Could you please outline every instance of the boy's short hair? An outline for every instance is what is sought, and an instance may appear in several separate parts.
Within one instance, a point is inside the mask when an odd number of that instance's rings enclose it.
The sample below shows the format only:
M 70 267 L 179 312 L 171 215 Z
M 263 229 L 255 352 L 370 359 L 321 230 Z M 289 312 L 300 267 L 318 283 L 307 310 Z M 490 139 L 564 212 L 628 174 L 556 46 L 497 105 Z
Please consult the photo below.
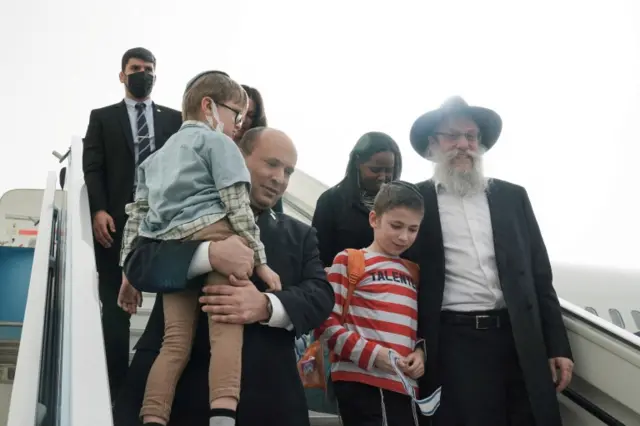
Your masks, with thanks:
M 247 104 L 247 94 L 240 84 L 231 79 L 226 73 L 219 71 L 208 71 L 200 74 L 190 81 L 187 85 L 185 92 L 183 96 L 182 111 L 183 120 L 197 119 L 200 111 L 200 106 L 203 98 L 208 97 L 212 98 L 216 104 L 231 102 L 236 103 L 244 109 Z
M 395 208 L 404 207 L 422 213 L 424 212 L 424 199 L 417 187 L 410 183 L 398 180 L 383 184 L 375 198 L 373 207 L 373 211 L 379 216 Z

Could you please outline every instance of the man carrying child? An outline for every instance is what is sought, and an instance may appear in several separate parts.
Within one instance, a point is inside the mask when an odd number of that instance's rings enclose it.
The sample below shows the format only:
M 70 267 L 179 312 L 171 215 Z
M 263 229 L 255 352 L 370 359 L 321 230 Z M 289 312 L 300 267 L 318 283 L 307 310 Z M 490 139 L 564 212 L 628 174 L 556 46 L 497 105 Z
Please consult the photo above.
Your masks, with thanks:
M 168 140 L 164 147 L 140 165 L 135 202 L 127 206 L 128 221 L 123 242 L 121 262 L 125 262 L 135 236 L 165 240 L 189 240 L 218 241 L 235 234 L 243 237 L 255 254 L 256 273 L 271 290 L 280 290 L 280 277 L 267 266 L 265 252 L 249 201 L 250 176 L 242 155 L 231 137 L 240 129 L 247 106 L 247 93 L 223 72 L 209 71 L 196 76 L 187 86 L 183 100 L 183 124 L 180 130 Z M 163 294 L 165 325 L 165 333 L 162 348 L 149 374 L 141 415 L 144 425 L 164 425 L 168 423 L 176 385 L 188 361 L 199 314 L 198 289 Z M 209 375 L 212 426 L 229 426 L 235 424 L 235 410 L 239 400 L 243 325 L 214 323 L 209 319 L 210 341 L 212 354 Z M 241 276 L 228 278 L 215 272 L 209 274 L 207 284 L 225 284 L 230 279 L 246 279 L 252 274 L 250 269 Z

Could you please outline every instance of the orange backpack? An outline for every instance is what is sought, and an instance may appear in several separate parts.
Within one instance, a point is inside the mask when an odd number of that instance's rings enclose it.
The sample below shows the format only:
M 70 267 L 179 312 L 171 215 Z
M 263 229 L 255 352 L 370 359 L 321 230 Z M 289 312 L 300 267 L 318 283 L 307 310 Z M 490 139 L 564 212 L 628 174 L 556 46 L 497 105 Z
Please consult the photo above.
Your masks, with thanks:
M 326 364 L 338 361 L 338 357 L 334 352 L 330 352 L 330 358 L 325 360 L 325 350 L 324 346 L 320 340 L 314 340 L 307 348 L 298 362 L 298 370 L 304 387 L 308 389 L 321 389 L 326 390 L 329 371 Z M 344 324 L 347 312 L 349 308 L 352 296 L 365 271 L 365 259 L 363 250 L 353 249 L 347 249 L 348 262 L 347 267 L 347 273 L 349 284 L 346 298 L 344 299 L 342 307 L 342 314 L 339 319 L 341 324 Z M 419 276 L 419 268 L 417 264 L 403 259 L 400 260 L 408 270 L 416 283 Z

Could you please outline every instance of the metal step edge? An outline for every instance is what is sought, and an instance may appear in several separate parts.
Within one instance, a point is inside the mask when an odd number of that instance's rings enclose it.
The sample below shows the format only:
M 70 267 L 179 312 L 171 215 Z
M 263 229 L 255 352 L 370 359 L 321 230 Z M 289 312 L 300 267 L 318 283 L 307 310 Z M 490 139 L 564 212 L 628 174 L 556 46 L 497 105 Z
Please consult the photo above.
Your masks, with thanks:
M 13 363 L 6 363 L 8 364 L 0 363 L 0 384 L 13 384 L 15 376 L 16 365 L 14 361 Z
M 138 308 L 136 314 L 131 316 L 131 318 L 138 317 L 138 318 L 143 317 L 147 318 L 147 320 L 150 316 L 152 311 L 152 308 L 147 308 L 141 307 L 143 308 Z

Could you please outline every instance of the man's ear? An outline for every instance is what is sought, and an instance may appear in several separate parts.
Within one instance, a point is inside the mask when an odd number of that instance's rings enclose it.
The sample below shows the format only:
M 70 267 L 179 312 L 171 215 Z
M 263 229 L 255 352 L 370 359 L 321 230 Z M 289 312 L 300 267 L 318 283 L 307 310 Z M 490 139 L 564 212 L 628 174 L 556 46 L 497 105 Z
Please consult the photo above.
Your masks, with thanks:
M 122 84 L 125 84 L 126 80 L 126 77 L 125 73 L 121 71 L 119 74 L 119 79 Z

